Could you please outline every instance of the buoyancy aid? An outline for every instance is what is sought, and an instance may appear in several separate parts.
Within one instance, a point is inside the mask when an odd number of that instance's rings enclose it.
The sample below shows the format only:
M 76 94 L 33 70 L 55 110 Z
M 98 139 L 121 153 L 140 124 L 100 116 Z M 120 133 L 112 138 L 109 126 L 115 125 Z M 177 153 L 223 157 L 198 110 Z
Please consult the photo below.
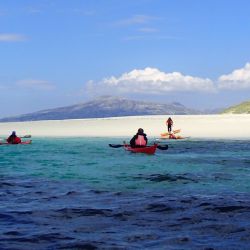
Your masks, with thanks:
M 20 138 L 16 136 L 17 137 L 12 138 L 14 137 L 11 138 L 10 136 L 7 140 L 7 142 L 11 144 L 17 144 L 21 143 L 21 139 Z
M 17 136 L 14 140 L 14 144 L 18 144 L 21 143 L 21 139 L 18 137 Z
M 166 121 L 166 125 L 173 125 L 173 121 L 169 119 Z
M 146 146 L 147 143 L 143 135 L 138 135 L 137 139 L 135 141 L 136 146 Z

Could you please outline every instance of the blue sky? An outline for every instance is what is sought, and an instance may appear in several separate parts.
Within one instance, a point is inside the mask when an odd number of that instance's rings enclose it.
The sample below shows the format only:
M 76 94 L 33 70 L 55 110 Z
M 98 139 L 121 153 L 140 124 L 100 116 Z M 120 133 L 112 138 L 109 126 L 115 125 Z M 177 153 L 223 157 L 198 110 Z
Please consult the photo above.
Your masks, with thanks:
M 42 0 L 38 1 L 18 0 L 0 1 L 0 113 L 0 117 L 25 113 L 84 102 L 100 95 L 108 94 L 162 102 L 179 102 L 189 107 L 200 108 L 209 108 L 225 107 L 250 99 L 250 1 L 246 0 L 174 0 L 87 0 Z

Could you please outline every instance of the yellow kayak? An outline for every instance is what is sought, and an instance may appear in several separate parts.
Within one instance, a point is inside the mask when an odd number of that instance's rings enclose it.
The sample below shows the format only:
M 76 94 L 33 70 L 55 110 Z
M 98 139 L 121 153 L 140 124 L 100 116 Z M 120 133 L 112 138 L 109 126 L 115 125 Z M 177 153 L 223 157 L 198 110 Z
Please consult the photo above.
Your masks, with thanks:
M 173 133 L 176 134 L 181 132 L 181 129 L 177 129 L 179 130 L 173 130 Z M 168 133 L 162 133 L 161 136 L 168 136 L 171 134 L 167 132 Z

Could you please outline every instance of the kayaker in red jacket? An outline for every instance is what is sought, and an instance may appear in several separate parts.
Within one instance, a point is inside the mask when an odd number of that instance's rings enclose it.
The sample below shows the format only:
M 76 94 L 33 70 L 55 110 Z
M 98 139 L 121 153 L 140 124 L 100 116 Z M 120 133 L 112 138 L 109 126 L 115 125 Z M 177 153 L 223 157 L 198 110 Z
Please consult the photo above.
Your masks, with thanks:
M 146 146 L 148 141 L 147 136 L 144 132 L 145 131 L 141 128 L 139 128 L 137 134 L 135 135 L 134 136 L 130 141 L 130 146 L 133 147 L 144 147 Z
M 17 144 L 21 143 L 21 138 L 16 136 L 16 132 L 14 130 L 11 135 L 7 138 L 7 142 L 10 144 Z

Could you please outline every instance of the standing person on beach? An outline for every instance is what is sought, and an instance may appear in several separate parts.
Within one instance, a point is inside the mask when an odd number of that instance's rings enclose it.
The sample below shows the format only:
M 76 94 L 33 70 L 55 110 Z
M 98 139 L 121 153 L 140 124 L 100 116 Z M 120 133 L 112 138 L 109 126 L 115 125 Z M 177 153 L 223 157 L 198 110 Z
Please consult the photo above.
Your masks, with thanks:
M 172 131 L 173 121 L 171 118 L 170 116 L 166 122 L 166 124 L 168 128 L 168 132 L 170 133 Z
M 13 131 L 11 135 L 7 138 L 7 142 L 10 144 L 17 144 L 21 143 L 21 138 L 17 136 L 15 131 Z
M 141 128 L 139 128 L 137 134 L 135 135 L 134 136 L 130 141 L 130 146 L 135 148 L 136 147 L 144 147 L 146 146 L 148 141 L 147 136 L 144 132 L 145 131 Z

